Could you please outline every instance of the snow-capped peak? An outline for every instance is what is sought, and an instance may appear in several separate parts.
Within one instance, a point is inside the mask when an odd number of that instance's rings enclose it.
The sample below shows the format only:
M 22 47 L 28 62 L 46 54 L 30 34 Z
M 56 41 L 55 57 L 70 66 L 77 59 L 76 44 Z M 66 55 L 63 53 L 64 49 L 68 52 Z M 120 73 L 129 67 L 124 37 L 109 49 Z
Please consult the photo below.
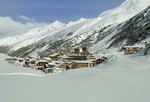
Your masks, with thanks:
M 24 34 L 30 34 L 31 36 L 31 32 L 33 34 L 37 33 L 35 34 L 40 33 L 38 34 L 49 32 L 47 31 L 52 31 L 60 28 L 64 26 L 65 26 L 65 24 L 59 21 L 54 21 L 53 23 L 49 24 L 39 27 L 29 30 L 30 31 Z
M 61 27 L 65 25 L 65 23 L 63 23 L 60 21 L 57 20 L 55 21 L 49 25 L 53 26 L 60 27 Z
M 66 25 L 69 26 L 70 26 L 81 23 L 88 20 L 89 19 L 83 18 L 78 19 L 80 20 L 75 21 L 71 21 Z
M 55 30 L 64 26 L 65 26 L 65 23 L 63 23 L 59 21 L 54 21 L 54 22 L 48 25 L 41 28 L 41 29 L 50 31 Z

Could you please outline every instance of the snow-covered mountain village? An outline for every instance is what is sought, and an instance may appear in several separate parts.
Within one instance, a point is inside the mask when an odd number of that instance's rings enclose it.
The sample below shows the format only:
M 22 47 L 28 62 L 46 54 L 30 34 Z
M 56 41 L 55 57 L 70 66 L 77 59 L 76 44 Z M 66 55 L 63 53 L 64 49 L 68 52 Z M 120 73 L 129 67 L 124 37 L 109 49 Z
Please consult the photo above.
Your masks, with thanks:
M 89 53 L 86 47 L 82 47 L 84 48 L 77 48 L 73 50 L 75 51 L 66 50 L 62 50 L 54 51 L 54 52 L 50 50 L 48 51 L 38 52 L 35 57 L 28 56 L 25 58 L 7 58 L 4 60 L 13 65 L 25 67 L 29 67 L 37 70 L 41 70 L 45 73 L 61 72 L 64 71 L 71 69 L 80 68 L 94 67 L 94 66 L 103 62 L 109 58 L 103 56 L 97 55 L 95 55 L 95 56 Z M 110 57 L 112 56 L 107 56 Z
M 108 60 L 115 55 L 111 55 L 105 54 L 106 53 L 92 55 L 85 46 L 81 48 L 77 48 L 73 50 L 75 51 L 66 50 L 50 51 L 52 50 L 47 51 L 39 52 L 35 55 L 31 57 L 32 56 L 28 56 L 24 58 L 20 58 L 14 57 L 10 58 L 6 58 L 5 61 L 10 64 L 23 67 L 27 67 L 32 68 L 36 70 L 40 70 L 46 74 L 49 73 L 53 73 L 60 72 L 72 69 L 81 68 L 87 68 L 94 67 L 94 66 L 102 63 Z M 120 52 L 122 51 L 124 55 L 128 55 L 137 53 L 138 52 L 143 50 L 143 55 L 145 55 L 145 57 L 148 53 L 149 48 L 150 50 L 150 43 L 146 43 L 145 46 L 146 47 L 134 46 L 123 46 L 121 50 L 120 48 Z
M 94 18 L 84 18 L 66 23 L 62 23 L 61 21 L 55 21 L 51 24 L 39 23 L 34 24 L 28 23 L 21 23 L 10 17 L 0 17 L 0 26 L 3 30 L 0 29 L 0 87 L 0 102 L 149 102 L 150 82 L 150 30 L 150 0 L 126 0 L 118 6 L 110 10 L 105 11 Z M 9 23 L 8 27 L 5 32 L 4 24 Z M 22 16 L 23 19 L 30 20 L 26 17 Z

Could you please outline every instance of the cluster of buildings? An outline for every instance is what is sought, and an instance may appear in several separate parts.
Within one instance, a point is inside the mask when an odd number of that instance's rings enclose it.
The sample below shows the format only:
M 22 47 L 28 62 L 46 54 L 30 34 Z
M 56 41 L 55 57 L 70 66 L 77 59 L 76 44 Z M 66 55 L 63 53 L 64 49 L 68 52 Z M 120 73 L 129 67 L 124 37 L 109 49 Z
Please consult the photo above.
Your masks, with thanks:
M 75 48 L 74 51 L 66 50 L 61 50 L 53 51 L 53 52 L 49 50 L 41 52 L 38 52 L 36 58 L 34 57 L 29 56 L 25 58 L 7 58 L 5 59 L 8 63 L 19 66 L 32 68 L 34 69 L 43 71 L 45 73 L 52 73 L 65 71 L 71 69 L 81 68 L 85 68 L 94 67 L 94 66 L 103 62 L 108 59 L 109 59 L 110 56 L 105 57 L 107 56 L 94 55 L 90 54 L 87 48 L 85 47 L 81 47 L 83 48 Z M 141 50 L 144 50 L 144 47 L 130 46 L 123 46 L 122 49 L 123 50 L 125 55 L 133 54 Z M 150 45 L 148 48 L 150 49 Z
M 139 51 L 144 50 L 144 47 L 140 46 L 123 46 L 122 50 L 123 49 L 124 50 L 124 54 L 127 55 L 133 54 Z
M 66 50 L 60 50 L 56 51 L 53 53 L 50 52 L 52 51 L 48 51 L 38 52 L 38 53 L 36 58 L 30 57 L 29 56 L 25 58 L 9 58 L 5 59 L 7 62 L 12 64 L 24 67 L 29 67 L 34 69 L 43 71 L 45 73 L 52 73 L 65 71 L 71 69 L 81 68 L 94 67 L 94 66 L 103 62 L 108 58 L 106 57 L 97 55 L 95 56 L 89 53 L 89 52 L 86 47 L 81 47 L 83 48 L 75 48 L 74 51 Z

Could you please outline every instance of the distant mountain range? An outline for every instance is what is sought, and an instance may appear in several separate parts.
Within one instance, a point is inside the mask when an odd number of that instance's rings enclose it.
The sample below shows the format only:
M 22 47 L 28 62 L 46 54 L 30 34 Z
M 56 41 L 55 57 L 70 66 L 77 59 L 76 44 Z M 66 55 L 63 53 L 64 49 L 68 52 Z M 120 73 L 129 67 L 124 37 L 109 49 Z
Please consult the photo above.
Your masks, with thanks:
M 111 10 L 104 12 L 97 17 L 92 19 L 87 19 L 81 18 L 80 20 L 66 24 L 56 21 L 54 23 L 45 26 L 32 29 L 25 33 L 24 34 L 12 36 L 0 39 L 0 52 L 6 52 L 13 56 L 25 56 L 49 49 L 53 50 L 60 49 L 73 49 L 73 48 L 85 46 L 89 48 L 90 52 L 95 53 L 100 53 L 104 51 L 109 48 L 116 47 L 120 47 L 124 45 L 142 45 L 145 41 L 149 41 L 150 31 L 150 0 L 127 0 L 124 2 L 119 6 Z

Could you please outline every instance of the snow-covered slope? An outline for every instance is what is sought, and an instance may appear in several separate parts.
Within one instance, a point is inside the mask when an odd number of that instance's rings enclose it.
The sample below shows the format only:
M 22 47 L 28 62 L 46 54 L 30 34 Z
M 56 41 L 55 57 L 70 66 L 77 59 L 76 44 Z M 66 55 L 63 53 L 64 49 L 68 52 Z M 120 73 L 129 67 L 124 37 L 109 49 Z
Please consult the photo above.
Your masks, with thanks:
M 138 14 L 130 19 L 118 25 L 108 29 L 107 30 L 110 34 L 97 43 L 92 46 L 91 49 L 94 52 L 107 52 L 108 50 L 108 48 L 115 47 L 119 47 L 121 48 L 123 46 L 133 46 L 131 45 L 140 46 L 145 46 L 145 42 L 149 42 L 150 40 L 150 6 L 148 6 L 148 7 Z
M 117 45 L 126 45 L 141 44 L 143 43 L 143 45 L 145 41 L 149 41 L 150 39 L 150 6 L 143 11 L 137 15 L 126 22 L 124 24 L 122 27 L 122 30 L 120 32 L 116 33 L 116 35 L 112 37 L 112 40 L 114 40 L 110 45 L 110 46 Z
M 34 69 L 22 67 L 17 66 L 9 64 L 5 61 L 5 58 L 9 58 L 11 57 L 0 53 L 0 75 L 7 75 L 5 76 L 10 75 L 20 75 L 27 76 L 25 75 L 29 76 L 27 75 L 32 76 L 41 76 L 44 74 L 39 71 L 34 70 Z
M 15 74 L 17 75 L 6 75 L 0 74 L 0 101 L 5 102 L 149 102 L 150 100 L 149 96 L 150 88 L 150 66 L 149 62 L 150 62 L 149 56 L 145 57 L 141 52 L 136 55 L 127 56 L 120 53 L 112 51 L 114 56 L 113 58 L 104 63 L 94 67 L 95 68 L 79 69 L 75 69 L 60 73 L 50 74 L 41 77 L 37 76 L 21 75 Z M 13 68 L 2 62 L 0 68 L 0 69 L 7 70 L 7 68 Z
M 81 27 L 74 32 L 74 35 L 78 35 L 91 30 L 91 29 L 95 29 L 99 27 L 102 28 L 108 26 L 108 25 L 119 24 L 131 18 L 142 11 L 149 6 L 150 6 L 150 0 L 127 0 L 124 2 L 119 6 L 111 10 L 105 11 L 97 17 L 92 19 L 87 20 L 87 21 L 82 23 L 82 27 Z
M 79 28 L 75 30 L 74 34 L 72 35 L 75 35 L 70 37 L 73 37 L 77 35 L 79 35 L 85 32 L 87 32 L 93 29 L 100 28 L 98 27 L 102 28 L 105 27 L 109 25 L 119 24 L 125 21 L 126 21 L 142 11 L 150 5 L 150 1 L 148 0 L 127 0 L 124 2 L 119 6 L 111 10 L 105 11 L 97 17 L 92 19 L 89 19 L 84 22 L 80 23 Z M 69 29 L 71 28 L 67 29 L 67 32 Z
M 102 19 L 102 21 L 103 19 L 105 23 L 114 23 L 118 22 L 119 23 L 125 21 L 130 18 L 134 16 L 149 6 L 150 6 L 150 0 L 125 0 L 125 2 L 124 2 L 119 6 L 111 10 L 106 11 L 99 15 L 98 17 Z
M 65 24 L 60 22 L 61 21 L 56 21 L 51 24 L 36 28 L 29 30 L 27 33 L 19 35 L 7 37 L 7 38 L 0 39 L 0 45 L 9 45 L 13 47 L 13 50 L 17 50 L 17 49 L 31 44 L 49 35 L 52 31 L 57 30 L 57 29 L 62 27 L 66 25 Z

